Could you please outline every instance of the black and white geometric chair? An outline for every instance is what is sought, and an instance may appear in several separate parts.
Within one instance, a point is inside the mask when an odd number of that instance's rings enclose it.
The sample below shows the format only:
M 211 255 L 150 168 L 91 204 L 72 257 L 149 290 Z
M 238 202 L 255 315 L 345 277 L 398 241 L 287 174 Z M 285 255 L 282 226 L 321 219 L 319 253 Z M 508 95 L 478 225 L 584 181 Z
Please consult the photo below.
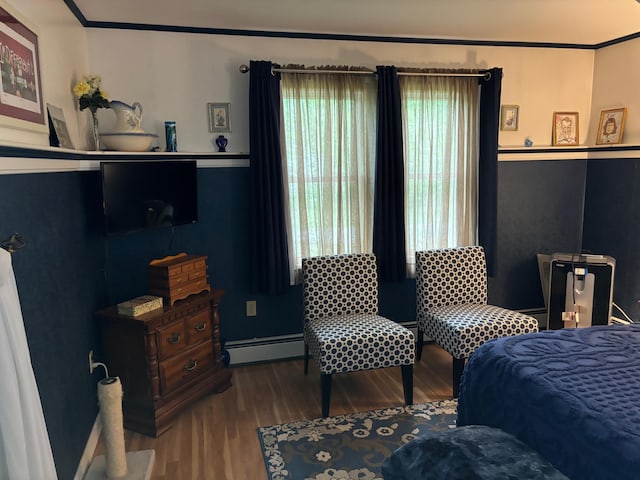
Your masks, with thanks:
M 304 371 L 307 375 L 309 355 L 313 356 L 320 370 L 321 384 L 322 417 L 328 416 L 331 392 L 331 376 L 335 374 L 376 368 L 401 367 L 405 404 L 413 404 L 413 366 L 415 359 L 415 344 L 413 332 L 393 321 L 378 315 L 378 281 L 375 254 L 345 254 L 307 258 L 302 260 L 304 316 L 304 340 L 305 344 Z
M 424 334 L 453 356 L 453 396 L 457 398 L 460 380 L 466 359 L 481 345 L 492 339 L 538 331 L 538 323 L 535 318 L 515 311 L 487 304 L 487 275 L 485 254 L 483 248 L 478 246 L 445 249 L 416 252 L 416 270 L 417 358 L 421 359 Z

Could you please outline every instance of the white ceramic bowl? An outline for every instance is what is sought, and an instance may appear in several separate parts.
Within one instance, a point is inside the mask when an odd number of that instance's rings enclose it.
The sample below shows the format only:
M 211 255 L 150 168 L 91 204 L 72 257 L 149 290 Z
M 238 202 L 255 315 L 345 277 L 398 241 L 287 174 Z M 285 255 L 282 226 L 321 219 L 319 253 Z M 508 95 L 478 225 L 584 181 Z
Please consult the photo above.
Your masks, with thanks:
M 135 152 L 150 151 L 153 139 L 158 137 L 157 135 L 148 133 L 135 133 L 105 133 L 99 134 L 100 140 L 105 150 L 109 150 Z

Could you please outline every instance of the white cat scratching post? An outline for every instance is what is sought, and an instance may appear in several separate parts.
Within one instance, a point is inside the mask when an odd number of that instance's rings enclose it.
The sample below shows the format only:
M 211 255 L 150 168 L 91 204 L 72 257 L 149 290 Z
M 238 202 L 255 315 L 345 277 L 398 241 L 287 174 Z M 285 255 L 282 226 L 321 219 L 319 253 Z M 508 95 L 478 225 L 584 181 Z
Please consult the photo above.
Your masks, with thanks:
M 122 407 L 122 386 L 118 377 L 108 377 L 98 382 L 98 396 L 102 426 L 105 454 L 94 458 L 85 476 L 85 480 L 119 479 L 124 480 L 146 480 L 150 478 L 155 457 L 155 450 L 147 450 L 126 453 L 124 443 L 124 433 Z

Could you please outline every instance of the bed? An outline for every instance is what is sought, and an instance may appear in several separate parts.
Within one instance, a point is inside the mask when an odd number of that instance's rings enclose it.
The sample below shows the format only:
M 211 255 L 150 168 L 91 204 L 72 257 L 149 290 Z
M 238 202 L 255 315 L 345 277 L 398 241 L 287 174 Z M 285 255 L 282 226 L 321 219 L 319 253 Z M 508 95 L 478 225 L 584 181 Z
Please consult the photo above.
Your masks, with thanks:
M 640 323 L 626 326 L 597 326 L 589 328 L 557 330 L 496 339 L 481 346 L 469 358 L 461 380 L 458 410 L 458 425 L 485 425 L 498 428 L 517 437 L 572 479 L 640 479 Z

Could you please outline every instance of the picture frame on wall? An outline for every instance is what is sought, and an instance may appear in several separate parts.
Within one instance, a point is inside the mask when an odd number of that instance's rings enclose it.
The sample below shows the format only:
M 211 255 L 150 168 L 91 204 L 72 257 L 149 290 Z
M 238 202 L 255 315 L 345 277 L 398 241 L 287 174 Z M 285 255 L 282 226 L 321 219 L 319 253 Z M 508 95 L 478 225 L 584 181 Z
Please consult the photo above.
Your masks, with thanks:
M 518 125 L 519 105 L 501 105 L 500 126 L 500 130 L 505 131 L 518 131 Z
M 74 149 L 74 146 L 71 139 L 64 116 L 64 113 L 62 109 L 56 106 L 47 103 L 47 108 L 52 128 L 58 141 L 58 146 L 63 148 Z
M 562 146 L 579 145 L 579 112 L 553 112 L 553 124 L 552 145 L 557 146 Z
M 600 119 L 597 133 L 596 144 L 598 145 L 611 144 L 618 144 L 622 142 L 622 139 L 626 117 L 627 109 L 623 107 L 621 108 L 610 109 L 601 111 Z
M 231 132 L 230 103 L 208 103 L 209 131 L 212 132 Z
M 0 42 L 2 46 L 0 53 L 0 125 L 21 129 L 46 133 L 48 130 L 42 93 L 39 57 L 38 36 L 33 26 L 23 17 L 3 0 L 0 0 Z

